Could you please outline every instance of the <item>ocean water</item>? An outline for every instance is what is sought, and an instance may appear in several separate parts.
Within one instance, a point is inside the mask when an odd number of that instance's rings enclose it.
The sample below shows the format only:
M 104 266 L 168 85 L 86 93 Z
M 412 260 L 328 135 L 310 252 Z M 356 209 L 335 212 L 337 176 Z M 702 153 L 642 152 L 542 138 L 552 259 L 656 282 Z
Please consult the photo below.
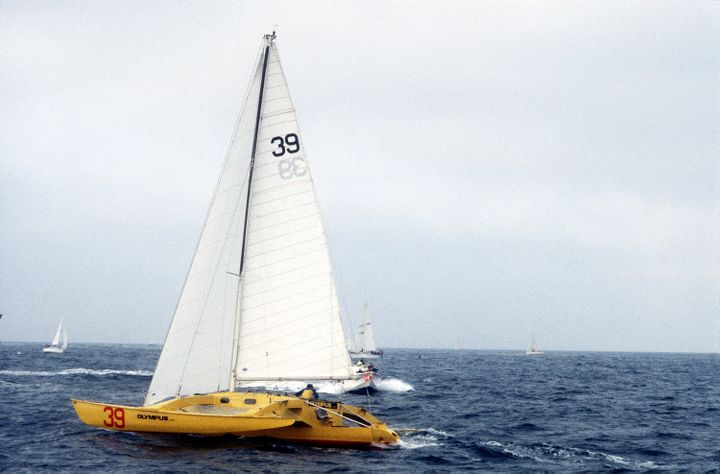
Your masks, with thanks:
M 216 438 L 146 435 L 106 431 L 83 425 L 76 417 L 69 398 L 129 404 L 141 404 L 160 350 L 159 346 L 72 345 L 65 354 L 42 354 L 40 345 L 1 343 L 0 354 L 0 471 L 233 471 L 399 471 L 581 471 L 720 470 L 720 356 L 716 354 L 666 354 L 551 352 L 537 358 L 510 352 L 429 350 L 388 350 L 378 364 L 388 378 L 381 383 L 382 390 L 372 397 L 345 395 L 342 400 L 365 406 L 401 433 L 402 441 L 398 446 L 362 450 L 318 448 L 271 441 L 254 441 L 230 437 Z

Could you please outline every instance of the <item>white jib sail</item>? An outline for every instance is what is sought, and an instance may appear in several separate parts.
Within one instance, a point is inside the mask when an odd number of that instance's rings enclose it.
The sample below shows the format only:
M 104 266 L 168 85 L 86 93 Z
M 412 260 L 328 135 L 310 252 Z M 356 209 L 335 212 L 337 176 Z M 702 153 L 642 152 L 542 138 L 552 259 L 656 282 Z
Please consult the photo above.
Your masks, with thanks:
M 230 389 L 230 374 L 232 369 L 233 331 L 235 324 L 239 281 L 238 277 L 248 178 L 248 170 L 254 133 L 262 68 L 262 56 L 254 72 L 240 117 L 238 121 L 195 254 L 145 400 L 146 406 L 170 397 Z
M 365 352 L 375 351 L 377 349 L 375 343 L 371 320 L 369 315 L 367 303 L 366 302 L 364 310 L 364 318 L 363 323 L 360 327 L 359 334 L 359 350 Z
M 243 276 L 239 277 L 249 169 L 263 69 L 265 45 L 259 58 L 200 240 L 145 400 L 147 406 L 170 397 L 232 389 L 233 368 L 237 380 L 280 379 L 350 378 L 353 374 L 347 348 L 324 234 L 295 116 L 274 43 L 270 48 L 255 159 Z
M 303 143 L 276 47 L 271 44 L 253 179 L 239 325 L 236 381 L 346 379 L 354 375 L 347 347 L 325 234 L 318 209 L 313 182 L 306 162 Z

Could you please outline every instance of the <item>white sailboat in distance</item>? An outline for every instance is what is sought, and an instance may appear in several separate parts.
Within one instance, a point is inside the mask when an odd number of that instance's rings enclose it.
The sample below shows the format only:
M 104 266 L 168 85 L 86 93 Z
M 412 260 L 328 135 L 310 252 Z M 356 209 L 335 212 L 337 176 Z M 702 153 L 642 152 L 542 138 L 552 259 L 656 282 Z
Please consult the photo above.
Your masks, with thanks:
M 44 346 L 43 352 L 50 353 L 63 353 L 68 345 L 67 334 L 63 326 L 63 321 L 62 317 L 60 323 L 51 343 L 51 344 Z
M 354 348 L 350 353 L 352 359 L 377 359 L 383 355 L 383 351 L 378 349 L 375 342 L 373 329 L 371 319 L 368 310 L 368 304 L 366 303 L 364 307 L 364 318 L 363 322 L 359 327 L 353 343 Z
M 525 353 L 527 355 L 543 355 L 544 353 L 539 348 L 536 342 L 534 335 L 533 334 L 531 341 L 531 343 L 528 349 Z

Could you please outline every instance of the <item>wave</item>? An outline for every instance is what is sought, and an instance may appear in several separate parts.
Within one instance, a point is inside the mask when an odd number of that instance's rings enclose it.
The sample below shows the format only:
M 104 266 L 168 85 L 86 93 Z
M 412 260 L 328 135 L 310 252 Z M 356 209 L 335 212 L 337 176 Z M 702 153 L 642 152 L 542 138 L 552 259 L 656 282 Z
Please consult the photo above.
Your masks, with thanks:
M 396 430 L 401 436 L 398 446 L 401 449 L 418 449 L 422 448 L 442 446 L 441 439 L 452 437 L 452 435 L 440 430 L 436 430 L 432 428 L 418 429 L 406 429 L 400 428 Z
M 402 392 L 415 391 L 414 387 L 410 384 L 399 379 L 391 378 L 383 378 L 375 383 L 378 391 L 397 392 Z
M 590 460 L 603 461 L 623 466 L 648 469 L 657 469 L 662 467 L 651 461 L 641 461 L 629 459 L 616 455 L 579 448 L 556 446 L 546 443 L 536 445 L 524 446 L 512 443 L 503 443 L 492 440 L 478 443 L 480 447 L 489 448 L 517 458 L 531 459 L 538 462 L 555 462 L 559 459 L 564 459 L 570 462 L 576 462 L 580 463 Z
M 413 437 L 409 437 L 401 438 L 397 444 L 399 448 L 404 449 L 417 449 L 429 447 L 436 447 L 441 445 L 435 437 L 431 436 L 417 436 Z
M 46 377 L 72 375 L 95 375 L 99 376 L 112 375 L 124 375 L 148 377 L 152 376 L 154 372 L 143 370 L 129 370 L 99 369 L 72 368 L 58 371 L 33 371 L 11 370 L 0 370 L 0 375 L 21 376 L 35 376 Z

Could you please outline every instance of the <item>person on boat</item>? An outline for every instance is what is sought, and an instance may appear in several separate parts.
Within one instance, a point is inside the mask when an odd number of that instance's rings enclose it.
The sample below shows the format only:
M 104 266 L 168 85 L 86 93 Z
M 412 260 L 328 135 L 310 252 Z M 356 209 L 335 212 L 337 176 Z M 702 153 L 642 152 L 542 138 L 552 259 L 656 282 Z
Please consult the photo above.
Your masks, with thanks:
M 312 384 L 308 384 L 305 388 L 294 394 L 302 399 L 309 400 L 313 400 L 318 398 L 318 394 L 316 390 Z
M 363 360 L 361 360 L 356 363 L 356 373 L 359 374 L 371 373 L 374 374 L 379 373 L 379 370 L 372 364 L 365 364 Z

